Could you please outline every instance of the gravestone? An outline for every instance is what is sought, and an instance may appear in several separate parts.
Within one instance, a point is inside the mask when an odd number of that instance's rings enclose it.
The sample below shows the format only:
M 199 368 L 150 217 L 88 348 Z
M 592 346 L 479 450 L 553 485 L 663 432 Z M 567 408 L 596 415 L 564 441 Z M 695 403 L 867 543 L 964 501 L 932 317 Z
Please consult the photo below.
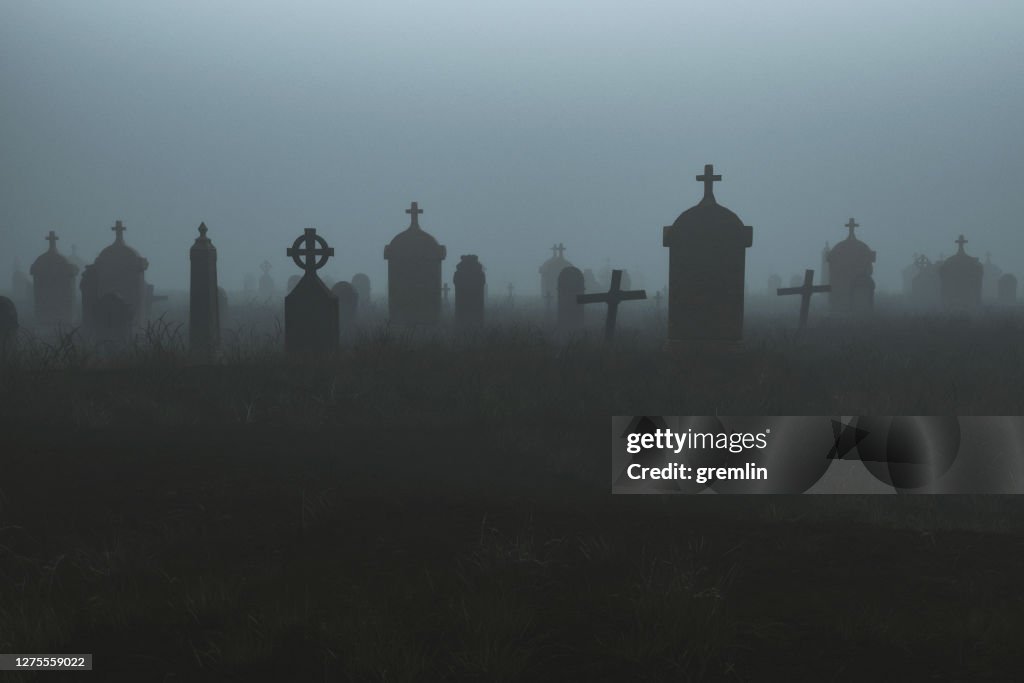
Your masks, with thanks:
M 902 282 L 902 289 L 904 297 L 906 297 L 908 301 L 912 299 L 913 293 L 913 281 L 916 276 L 926 264 L 931 262 L 926 257 L 921 261 L 923 255 L 915 253 L 912 258 L 911 263 L 904 267 L 901 272 Z
M 623 301 L 646 299 L 646 292 L 642 290 L 626 291 L 621 288 L 621 282 L 624 271 L 618 270 L 612 270 L 610 280 L 609 290 L 605 293 L 583 294 L 577 296 L 578 304 L 597 303 L 607 303 L 605 331 L 605 341 L 613 340 L 616 323 L 618 306 Z
M 578 296 L 585 293 L 584 274 L 577 268 L 573 266 L 568 266 L 559 275 L 557 283 L 558 299 L 557 325 L 560 330 L 566 332 L 574 331 L 583 327 L 584 317 L 583 305 L 578 301 Z
M 549 292 L 554 296 L 557 292 L 559 274 L 567 267 L 571 267 L 573 264 L 563 257 L 566 249 L 562 243 L 551 246 L 552 256 L 539 267 L 540 281 L 540 287 L 541 295 L 544 296 Z
M 1002 305 L 1015 305 L 1017 302 L 1017 290 L 1018 282 L 1016 277 L 1009 273 L 1005 273 L 999 278 L 998 285 L 998 291 L 997 300 Z
M 33 279 L 35 314 L 36 322 L 43 326 L 70 325 L 73 317 L 74 287 L 78 272 L 78 268 L 59 252 L 56 245 L 58 238 L 52 229 L 46 238 L 49 243 L 49 249 L 38 257 L 29 269 Z
M 330 290 L 337 300 L 338 306 L 339 329 L 341 334 L 346 335 L 350 334 L 355 328 L 358 316 L 359 300 L 358 292 L 351 283 L 342 281 L 336 283 Z
M 752 244 L 752 227 L 744 225 L 734 212 L 718 204 L 713 193 L 713 183 L 721 180 L 710 163 L 696 179 L 704 184 L 704 196 L 698 204 L 680 214 L 673 224 L 663 228 L 663 246 L 669 248 L 668 344 L 674 347 L 709 344 L 718 347 L 738 346 L 742 342 L 744 304 L 745 252 Z
M 358 303 L 360 311 L 364 312 L 368 310 L 371 302 L 371 283 L 369 277 L 363 273 L 357 273 L 352 278 L 351 283 L 358 295 Z
M 269 298 L 274 296 L 276 292 L 276 286 L 274 280 L 270 274 L 273 266 L 266 260 L 259 265 L 262 272 L 258 282 L 258 295 L 262 298 Z
M 116 233 L 114 242 L 102 250 L 93 263 L 87 266 L 80 279 L 83 325 L 87 333 L 98 339 L 120 341 L 126 340 L 125 324 L 129 331 L 147 318 L 150 304 L 153 298 L 151 289 L 145 280 L 145 272 L 149 262 L 125 243 L 124 233 L 127 229 L 119 219 L 111 229 Z M 115 294 L 116 298 L 108 298 L 108 294 Z M 100 307 L 105 298 L 107 301 Z
M 855 228 L 860 225 L 851 217 L 845 226 L 849 231 L 848 237 L 830 250 L 827 257 L 829 276 L 828 283 L 831 287 L 829 298 L 830 309 L 835 313 L 863 314 L 872 311 L 875 286 L 872 276 L 876 253 L 855 236 Z
M 455 291 L 455 301 L 454 316 L 455 324 L 462 327 L 469 327 L 482 325 L 484 320 L 484 308 L 486 277 L 484 269 L 477 255 L 462 255 L 454 273 L 453 280 Z
M 297 275 L 293 275 L 289 277 L 286 285 L 287 293 L 289 293 L 293 290 L 302 277 Z
M 777 290 L 777 296 L 794 295 L 801 295 L 801 301 L 799 323 L 799 328 L 802 329 L 806 327 L 810 306 L 811 294 L 818 293 L 830 292 L 831 288 L 830 285 L 819 285 L 815 286 L 813 283 L 814 271 L 807 268 L 801 287 L 781 288 Z
M 12 300 L 4 296 L 0 296 L 0 352 L 5 355 L 13 346 L 19 325 L 17 310 L 16 306 Z
M 955 242 L 958 246 L 957 253 L 943 261 L 939 269 L 940 287 L 942 306 L 947 310 L 969 310 L 977 307 L 981 304 L 982 290 L 983 267 L 978 258 L 970 256 L 964 251 L 964 246 L 968 241 L 961 234 Z
M 441 264 L 446 256 L 446 250 L 435 238 L 420 227 L 418 218 L 423 212 L 415 201 L 406 212 L 411 218 L 409 227 L 394 237 L 384 250 L 384 257 L 388 262 L 388 298 L 389 314 L 392 322 L 401 325 L 432 325 L 439 321 L 441 309 Z
M 220 343 L 220 290 L 218 286 L 217 263 L 217 251 L 211 240 L 207 236 L 208 229 L 203 221 L 198 228 L 199 235 L 190 249 L 189 331 L 189 340 L 190 348 L 194 353 L 209 354 L 215 352 Z
M 288 353 L 314 354 L 325 354 L 337 350 L 340 333 L 338 300 L 316 273 L 334 253 L 323 238 L 317 234 L 315 229 L 307 228 L 285 252 L 304 273 L 297 284 L 285 297 L 285 348 Z

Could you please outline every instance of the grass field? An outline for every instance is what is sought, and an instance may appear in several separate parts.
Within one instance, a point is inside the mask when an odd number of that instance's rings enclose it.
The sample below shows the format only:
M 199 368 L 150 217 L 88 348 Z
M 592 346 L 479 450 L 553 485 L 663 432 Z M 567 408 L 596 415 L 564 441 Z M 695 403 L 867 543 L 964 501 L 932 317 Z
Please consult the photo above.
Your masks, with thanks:
M 1024 330 L 1015 318 L 956 319 L 891 315 L 873 323 L 825 322 L 801 335 L 752 315 L 744 353 L 685 359 L 664 354 L 657 327 L 628 326 L 612 348 L 591 337 L 560 341 L 520 321 L 489 328 L 470 338 L 368 327 L 330 360 L 288 359 L 270 327 L 234 333 L 221 359 L 200 364 L 183 352 L 179 327 L 160 323 L 123 354 L 100 357 L 73 338 L 65 343 L 24 339 L 0 373 L 0 652 L 96 654 L 95 681 L 267 681 L 802 680 L 926 679 L 1011 680 L 1017 677 L 1024 600 L 1016 586 L 1024 568 L 1024 505 L 1012 496 L 856 496 L 610 496 L 608 419 L 615 414 L 1023 414 Z M 19 680 L 81 680 L 75 672 Z

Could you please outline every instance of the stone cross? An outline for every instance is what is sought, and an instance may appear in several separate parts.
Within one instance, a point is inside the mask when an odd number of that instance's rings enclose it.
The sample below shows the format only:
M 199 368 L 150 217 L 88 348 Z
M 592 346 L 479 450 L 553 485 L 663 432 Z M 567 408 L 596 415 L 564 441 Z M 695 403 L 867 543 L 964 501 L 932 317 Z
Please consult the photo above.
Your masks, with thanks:
M 777 296 L 800 294 L 801 298 L 800 319 L 799 328 L 803 329 L 806 325 L 808 317 L 811 295 L 814 293 L 831 292 L 831 285 L 813 285 L 814 270 L 806 269 L 804 278 L 803 285 L 799 287 L 781 288 L 777 289 Z
M 964 249 L 963 245 L 969 242 L 967 241 L 961 233 L 958 238 L 955 242 L 958 246 L 958 253 L 964 253 Z
M 646 290 L 637 290 L 625 291 L 620 288 L 623 270 L 613 270 L 609 292 L 598 294 L 585 294 L 577 295 L 577 304 L 598 303 L 607 303 L 607 309 L 605 331 L 605 339 L 609 341 L 613 339 L 617 315 L 617 309 L 620 302 L 631 300 L 642 300 L 647 298 Z
M 286 255 L 292 258 L 296 265 L 307 273 L 313 273 L 324 266 L 329 258 L 334 255 L 334 248 L 328 247 L 324 238 L 316 234 L 316 228 L 306 228 L 302 236 L 296 238 L 292 246 L 286 250 Z
M 410 208 L 405 211 L 406 213 L 411 215 L 411 227 L 419 227 L 418 222 L 418 216 L 425 212 L 418 207 L 418 202 L 412 201 Z
M 704 183 L 704 198 L 714 200 L 713 189 L 713 183 L 722 180 L 722 176 L 719 174 L 715 174 L 713 164 L 706 164 L 704 168 L 704 174 L 696 176 L 696 180 Z
M 45 239 L 50 243 L 50 250 L 55 252 L 56 248 L 56 243 L 59 238 L 58 238 L 53 230 L 51 230 Z
M 848 223 L 843 226 L 849 228 L 849 239 L 855 239 L 854 232 L 855 228 L 860 226 L 855 221 L 853 217 L 851 217 L 848 222 Z
M 556 245 L 551 246 L 553 257 L 562 258 L 565 250 L 564 244 L 560 243 Z
M 123 233 L 126 229 L 121 220 L 116 220 L 115 225 L 111 228 L 116 234 L 116 241 L 123 241 Z

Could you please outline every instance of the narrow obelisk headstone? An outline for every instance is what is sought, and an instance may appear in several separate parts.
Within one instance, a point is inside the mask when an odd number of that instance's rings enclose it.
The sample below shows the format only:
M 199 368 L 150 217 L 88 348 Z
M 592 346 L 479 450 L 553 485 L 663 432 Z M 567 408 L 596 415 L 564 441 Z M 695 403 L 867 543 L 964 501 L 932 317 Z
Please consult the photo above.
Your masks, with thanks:
M 635 290 L 629 291 L 620 289 L 623 274 L 623 270 L 612 270 L 609 290 L 604 293 L 584 294 L 576 296 L 578 304 L 597 303 L 607 303 L 605 331 L 605 340 L 609 341 L 613 340 L 616 323 L 618 306 L 622 301 L 637 300 L 642 300 L 647 298 L 645 290 Z
M 294 288 L 285 298 L 285 346 L 288 353 L 324 354 L 337 350 L 340 336 L 338 301 L 315 272 L 324 266 L 329 258 L 335 254 L 315 229 L 309 228 L 285 252 L 305 272 Z
M 454 317 L 456 325 L 466 327 L 482 325 L 484 320 L 484 296 L 486 279 L 484 269 L 477 255 L 462 255 L 453 277 L 455 292 L 455 298 Z
M 806 327 L 809 312 L 811 295 L 815 293 L 823 293 L 832 291 L 830 285 L 813 285 L 814 270 L 806 269 L 802 286 L 777 289 L 777 295 L 781 296 L 790 295 L 800 295 L 801 297 L 799 328 L 802 329 Z
M 557 281 L 558 299 L 558 311 L 557 324 L 559 329 L 564 332 L 579 330 L 583 325 L 583 306 L 578 300 L 578 296 L 585 292 L 583 273 L 573 265 L 565 268 L 559 273 Z
M 211 240 L 207 237 L 208 227 L 202 222 L 198 229 L 199 234 L 190 250 L 190 264 L 191 268 L 189 306 L 189 336 L 190 348 L 194 353 L 209 354 L 215 352 L 220 344 L 220 301 L 217 271 L 217 251 Z

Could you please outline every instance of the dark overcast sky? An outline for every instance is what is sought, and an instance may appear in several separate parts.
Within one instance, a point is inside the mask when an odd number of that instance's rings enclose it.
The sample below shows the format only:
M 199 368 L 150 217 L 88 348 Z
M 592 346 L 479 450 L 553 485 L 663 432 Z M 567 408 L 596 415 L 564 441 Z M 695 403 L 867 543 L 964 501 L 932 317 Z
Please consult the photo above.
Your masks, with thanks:
M 447 246 L 446 281 L 462 253 L 479 253 L 493 286 L 515 281 L 525 292 L 538 288 L 536 270 L 553 241 L 563 241 L 576 265 L 600 269 L 607 259 L 632 271 L 634 283 L 661 287 L 668 267 L 660 229 L 701 197 L 694 176 L 710 161 L 725 176 L 715 195 L 755 229 L 746 272 L 757 289 L 773 271 L 787 276 L 817 265 L 823 243 L 843 239 L 850 215 L 862 224 L 858 234 L 879 252 L 875 275 L 881 288 L 893 288 L 914 251 L 951 254 L 958 232 L 970 239 L 967 249 L 1023 276 L 1024 161 L 1024 2 L 677 2 L 293 2 L 42 1 L 2 0 L 0 12 L 0 275 L 5 289 L 14 255 L 27 266 L 46 245 L 42 237 L 52 227 L 89 258 L 111 240 L 114 219 L 126 221 L 128 241 L 150 259 L 149 280 L 161 288 L 185 288 L 188 250 L 199 222 L 206 220 L 220 255 L 222 283 L 233 290 L 268 257 L 280 279 L 296 271 L 283 252 L 304 227 L 317 227 L 338 252 L 325 272 L 339 278 L 367 271 L 379 292 L 384 274 L 383 246 L 408 223 L 404 210 L 413 199 L 425 209 L 421 224 Z

